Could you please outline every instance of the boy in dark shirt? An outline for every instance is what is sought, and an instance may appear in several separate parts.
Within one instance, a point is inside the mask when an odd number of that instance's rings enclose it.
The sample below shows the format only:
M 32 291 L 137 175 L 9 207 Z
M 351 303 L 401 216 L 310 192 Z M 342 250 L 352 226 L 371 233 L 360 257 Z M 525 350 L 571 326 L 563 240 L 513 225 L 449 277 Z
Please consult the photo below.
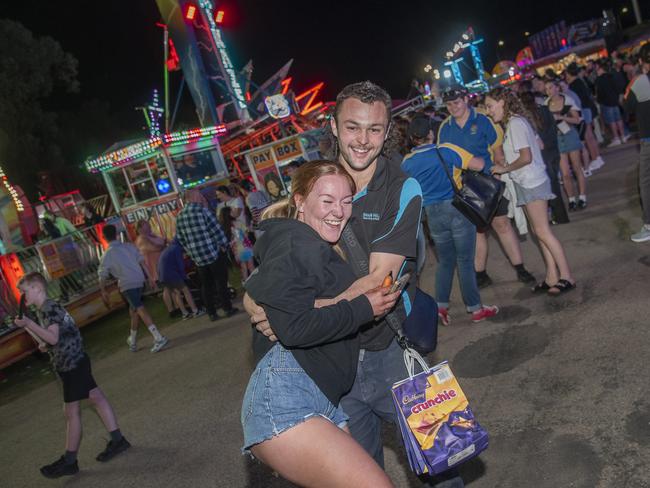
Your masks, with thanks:
M 33 272 L 24 276 L 18 285 L 25 298 L 25 303 L 36 307 L 40 325 L 27 317 L 15 318 L 15 324 L 19 327 L 24 328 L 38 341 L 40 350 L 49 352 L 52 364 L 63 385 L 64 409 L 66 420 L 66 452 L 58 460 L 41 468 L 41 473 L 48 478 L 56 478 L 67 475 L 72 475 L 78 473 L 77 452 L 80 444 L 82 431 L 80 407 L 80 400 L 89 399 L 95 408 L 111 437 L 106 448 L 95 458 L 101 462 L 109 461 L 117 454 L 129 448 L 130 444 L 121 434 L 113 409 L 102 391 L 97 385 L 92 375 L 90 360 L 84 351 L 82 339 L 74 320 L 62 306 L 47 296 L 47 282 L 39 272 Z
M 625 143 L 630 136 L 625 136 L 622 116 L 619 106 L 620 89 L 613 74 L 609 72 L 609 68 L 606 61 L 602 61 L 598 66 L 597 70 L 598 76 L 596 80 L 596 94 L 597 100 L 600 105 L 600 111 L 604 123 L 608 125 L 612 133 L 612 141 L 607 147 L 616 146 Z

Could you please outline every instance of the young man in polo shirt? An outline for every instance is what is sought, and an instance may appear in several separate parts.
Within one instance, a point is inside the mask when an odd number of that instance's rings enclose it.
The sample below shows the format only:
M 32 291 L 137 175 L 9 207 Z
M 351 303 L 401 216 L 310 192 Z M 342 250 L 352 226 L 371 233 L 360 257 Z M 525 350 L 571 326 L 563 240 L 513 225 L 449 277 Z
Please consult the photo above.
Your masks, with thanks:
M 503 130 L 488 117 L 470 106 L 467 91 L 461 87 L 453 87 L 443 92 L 443 100 L 450 114 L 440 125 L 437 140 L 439 144 L 451 143 L 467 151 L 474 156 L 482 158 L 485 163 L 483 172 L 489 174 L 494 160 L 504 160 L 502 147 L 503 137 Z M 522 253 L 519 240 L 508 218 L 508 200 L 503 198 L 492 222 L 492 227 L 498 237 L 509 260 L 516 270 L 519 281 L 526 283 L 532 283 L 536 280 L 524 267 Z M 478 232 L 476 242 L 475 268 L 479 289 L 493 283 L 486 271 L 488 252 L 488 241 L 486 232 Z
M 381 88 L 369 81 L 348 85 L 337 96 L 335 113 L 330 128 L 337 141 L 335 156 L 351 175 L 357 187 L 349 223 L 367 260 L 369 273 L 359 279 L 347 290 L 333 300 L 350 299 L 378 286 L 390 271 L 396 278 L 407 272 L 411 273 L 412 281 L 415 277 L 416 242 L 422 205 L 422 194 L 419 184 L 413 178 L 409 178 L 393 163 L 385 157 L 393 150 L 386 142 L 389 137 L 391 106 L 390 96 Z M 379 464 L 383 467 L 383 446 L 381 436 L 381 421 L 397 422 L 396 415 L 391 396 L 391 386 L 405 376 L 403 353 L 385 319 L 361 328 L 360 337 L 361 348 L 355 382 L 351 390 L 341 401 L 341 405 L 350 418 L 348 426 L 352 435 Z M 275 338 L 262 309 L 245 297 L 246 308 L 257 328 L 271 339 Z M 424 481 L 428 486 L 459 488 L 465 486 L 454 470 L 436 478 L 428 478 Z M 415 283 L 411 282 L 406 288 L 395 311 L 402 322 L 410 312 L 415 292 Z M 339 243 L 348 256 L 352 256 L 343 238 Z M 318 305 L 327 305 L 331 301 L 323 300 Z

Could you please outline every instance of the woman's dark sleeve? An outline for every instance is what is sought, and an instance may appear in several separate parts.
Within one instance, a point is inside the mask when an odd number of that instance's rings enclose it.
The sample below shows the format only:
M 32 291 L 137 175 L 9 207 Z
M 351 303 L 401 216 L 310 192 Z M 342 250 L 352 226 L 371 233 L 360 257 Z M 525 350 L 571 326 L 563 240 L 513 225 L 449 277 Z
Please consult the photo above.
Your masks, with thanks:
M 364 294 L 350 301 L 343 300 L 334 305 L 316 309 L 313 304 L 317 298 L 323 298 L 324 267 L 327 263 L 327 249 L 310 243 L 309 248 L 297 249 L 283 240 L 267 251 L 262 264 L 246 283 L 248 293 L 265 311 L 271 327 L 281 343 L 286 347 L 310 347 L 338 340 L 357 332 L 360 326 L 371 321 L 373 317 L 371 305 Z

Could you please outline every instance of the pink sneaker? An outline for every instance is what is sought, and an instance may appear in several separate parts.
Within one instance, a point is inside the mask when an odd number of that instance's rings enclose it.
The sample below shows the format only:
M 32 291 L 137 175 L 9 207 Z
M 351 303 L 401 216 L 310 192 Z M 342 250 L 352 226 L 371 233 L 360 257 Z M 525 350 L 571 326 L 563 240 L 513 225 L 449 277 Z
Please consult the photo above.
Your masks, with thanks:
M 448 309 L 440 307 L 438 310 L 438 315 L 440 323 L 445 326 L 449 326 L 451 320 L 448 311 Z
M 493 317 L 499 312 L 498 306 L 491 306 L 483 305 L 482 308 L 472 313 L 472 322 L 477 323 L 482 321 L 485 319 Z

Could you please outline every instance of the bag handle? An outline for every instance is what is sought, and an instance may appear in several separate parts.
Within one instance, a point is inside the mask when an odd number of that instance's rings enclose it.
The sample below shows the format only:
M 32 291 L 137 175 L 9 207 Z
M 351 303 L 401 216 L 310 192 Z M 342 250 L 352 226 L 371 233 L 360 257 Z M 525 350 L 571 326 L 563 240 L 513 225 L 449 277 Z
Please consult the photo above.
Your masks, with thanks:
M 415 375 L 415 363 L 417 362 L 421 367 L 423 372 L 431 370 L 424 358 L 415 350 L 411 348 L 405 348 L 403 354 L 404 360 L 410 379 L 412 379 Z
M 438 156 L 440 164 L 442 167 L 450 182 L 452 186 L 452 188 L 455 194 L 459 194 L 459 190 L 445 163 L 445 160 L 441 153 L 437 147 L 434 148 Z

